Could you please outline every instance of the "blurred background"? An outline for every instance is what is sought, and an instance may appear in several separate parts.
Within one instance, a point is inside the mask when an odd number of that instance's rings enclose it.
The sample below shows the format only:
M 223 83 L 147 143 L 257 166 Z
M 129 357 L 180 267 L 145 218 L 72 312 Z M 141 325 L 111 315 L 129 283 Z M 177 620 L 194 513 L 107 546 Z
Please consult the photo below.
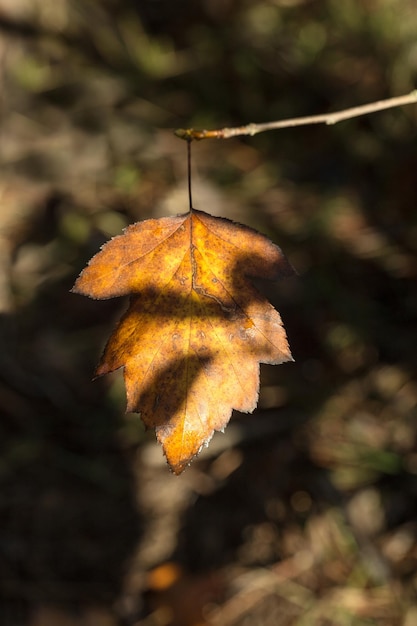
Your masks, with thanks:
M 235 415 L 226 431 L 179 478 L 171 475 L 152 433 L 144 433 L 138 415 L 125 415 L 125 396 L 121 373 L 90 381 L 107 337 L 127 302 L 115 300 L 96 302 L 68 292 L 80 271 L 102 244 L 134 221 L 187 211 L 186 145 L 171 132 L 177 127 L 216 128 L 327 112 L 407 93 L 417 85 L 417 24 L 414 0 L 55 0 L 0 0 L 0 447 L 0 624 L 16 626 L 412 626 L 417 623 L 417 211 L 417 107 L 413 105 L 325 127 L 305 127 L 222 141 L 209 140 L 193 144 L 193 194 L 195 208 L 252 225 L 281 246 L 299 275 L 262 288 L 283 316 L 296 363 L 263 368 L 259 407 L 252 416 Z

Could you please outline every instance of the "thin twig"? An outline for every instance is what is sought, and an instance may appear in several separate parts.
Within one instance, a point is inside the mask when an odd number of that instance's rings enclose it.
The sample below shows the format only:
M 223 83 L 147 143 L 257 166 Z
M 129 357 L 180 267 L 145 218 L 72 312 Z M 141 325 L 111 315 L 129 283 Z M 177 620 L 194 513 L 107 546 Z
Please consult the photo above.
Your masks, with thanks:
M 417 102 L 417 89 L 408 94 L 347 109 L 331 113 L 282 120 L 264 123 L 251 123 L 247 125 L 233 128 L 227 128 L 212 130 L 178 129 L 174 132 L 177 136 L 188 141 L 210 138 L 227 139 L 233 137 L 244 135 L 248 135 L 252 136 L 261 132 L 291 127 L 319 124 L 333 125 L 341 121 L 365 115 L 386 109 L 393 108 Z

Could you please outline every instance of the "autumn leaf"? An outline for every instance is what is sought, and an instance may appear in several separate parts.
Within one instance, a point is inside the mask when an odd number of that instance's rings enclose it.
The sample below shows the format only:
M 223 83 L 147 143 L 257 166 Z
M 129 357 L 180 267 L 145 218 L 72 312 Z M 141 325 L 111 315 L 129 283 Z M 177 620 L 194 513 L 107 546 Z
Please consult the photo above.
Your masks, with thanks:
M 139 411 L 145 426 L 154 427 L 171 469 L 178 475 L 210 440 L 215 430 L 225 429 L 233 409 L 243 412 L 252 412 L 257 404 L 259 385 L 259 363 L 279 364 L 292 359 L 279 313 L 255 288 L 248 277 L 257 277 L 275 280 L 294 272 L 278 247 L 254 229 L 192 209 L 188 214 L 144 221 L 129 226 L 123 234 L 112 239 L 91 260 L 74 285 L 73 292 L 99 299 L 131 295 L 130 305 L 108 342 L 95 374 L 102 375 L 123 367 L 127 398 L 127 411 Z

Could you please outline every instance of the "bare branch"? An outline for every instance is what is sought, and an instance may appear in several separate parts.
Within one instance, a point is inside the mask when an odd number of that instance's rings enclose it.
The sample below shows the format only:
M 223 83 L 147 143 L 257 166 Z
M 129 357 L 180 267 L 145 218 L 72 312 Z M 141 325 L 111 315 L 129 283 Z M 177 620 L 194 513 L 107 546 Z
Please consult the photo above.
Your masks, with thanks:
M 341 121 L 373 113 L 379 111 L 415 103 L 417 102 L 417 89 L 408 94 L 347 109 L 331 113 L 282 120 L 264 123 L 251 123 L 247 125 L 238 127 L 212 130 L 177 129 L 175 133 L 178 137 L 188 141 L 210 138 L 227 139 L 233 137 L 244 135 L 248 135 L 252 136 L 261 132 L 285 128 L 317 124 L 333 125 Z

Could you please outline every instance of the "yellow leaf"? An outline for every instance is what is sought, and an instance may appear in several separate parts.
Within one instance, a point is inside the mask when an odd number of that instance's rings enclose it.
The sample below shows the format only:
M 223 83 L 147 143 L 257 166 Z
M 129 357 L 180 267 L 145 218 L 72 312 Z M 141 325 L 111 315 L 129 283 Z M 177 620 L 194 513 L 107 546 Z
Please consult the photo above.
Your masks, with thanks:
M 258 277 L 273 280 L 292 274 L 293 270 L 279 249 L 264 236 L 245 226 L 195 210 L 183 215 L 143 221 L 128 227 L 124 233 L 108 242 L 83 271 L 72 291 L 95 298 L 107 298 L 124 295 L 131 295 L 130 305 L 108 342 L 96 373 L 101 375 L 123 367 L 127 394 L 127 411 L 138 411 L 146 426 L 155 428 L 171 469 L 178 474 L 211 438 L 215 430 L 223 430 L 230 418 L 232 409 L 250 413 L 256 407 L 259 385 L 259 363 L 278 364 L 292 359 L 279 313 L 253 286 L 248 277 Z

